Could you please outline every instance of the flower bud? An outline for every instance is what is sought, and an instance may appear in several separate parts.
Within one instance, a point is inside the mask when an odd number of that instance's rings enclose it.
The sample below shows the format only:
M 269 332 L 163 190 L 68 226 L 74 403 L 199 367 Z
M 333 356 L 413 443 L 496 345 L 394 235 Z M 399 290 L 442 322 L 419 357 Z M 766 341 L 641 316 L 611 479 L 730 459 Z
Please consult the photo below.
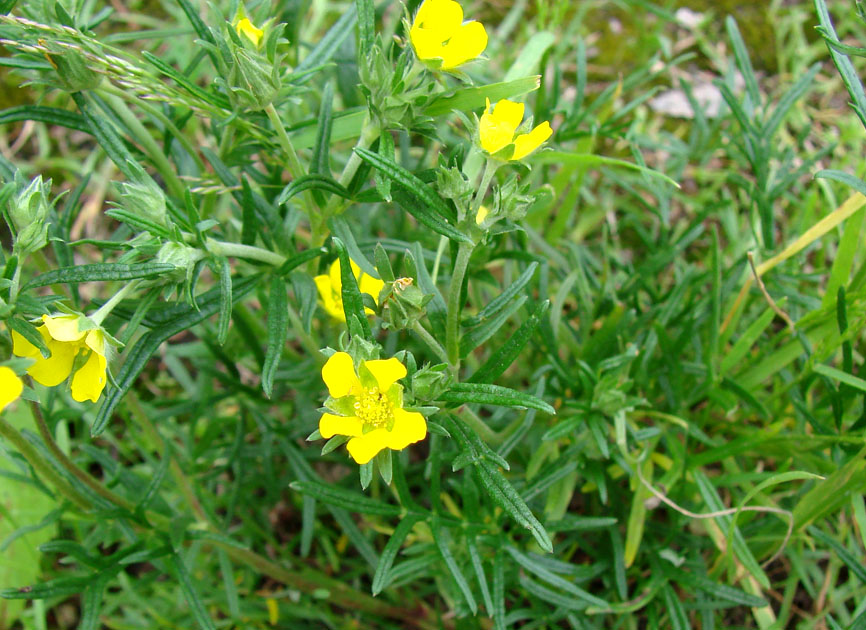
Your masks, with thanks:
M 8 202 L 8 214 L 15 232 L 15 247 L 19 253 L 26 254 L 34 252 L 45 246 L 47 242 L 47 231 L 48 227 L 46 223 L 51 207 L 48 201 L 51 182 L 43 183 L 41 176 L 37 176 L 28 186 Z
M 102 79 L 101 75 L 90 68 L 81 52 L 73 48 L 59 46 L 55 45 L 48 46 L 51 51 L 44 56 L 54 69 L 58 85 L 63 89 L 71 93 L 93 89 L 99 86 Z
M 167 226 L 167 213 L 164 193 L 150 177 L 143 177 L 138 182 L 124 182 L 119 185 L 121 195 L 122 205 L 131 212 L 160 226 Z
M 452 385 L 452 376 L 446 364 L 437 364 L 439 365 L 426 366 L 415 372 L 412 378 L 412 390 L 416 398 L 420 400 L 435 400 Z
M 176 270 L 170 273 L 168 280 L 178 282 L 190 282 L 196 263 L 204 257 L 204 253 L 199 249 L 181 243 L 171 242 L 166 242 L 159 251 L 156 257 L 156 262 L 171 264 L 175 266 Z

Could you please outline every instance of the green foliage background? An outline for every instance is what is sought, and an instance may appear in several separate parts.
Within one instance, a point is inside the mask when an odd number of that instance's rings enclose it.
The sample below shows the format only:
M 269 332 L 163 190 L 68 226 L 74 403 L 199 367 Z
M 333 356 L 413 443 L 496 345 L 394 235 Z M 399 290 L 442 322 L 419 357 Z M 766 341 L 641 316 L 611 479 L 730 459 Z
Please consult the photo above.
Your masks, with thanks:
M 702 18 L 690 23 L 679 2 L 465 2 L 465 15 L 483 22 L 491 36 L 485 60 L 467 68 L 470 84 L 448 76 L 401 102 L 383 143 L 365 135 L 367 111 L 400 101 L 400 81 L 388 84 L 404 32 L 402 4 L 294 0 L 246 5 L 255 22 L 286 23 L 273 113 L 255 109 L 225 90 L 230 78 L 205 44 L 238 10 L 233 3 L 0 0 L 0 199 L 5 205 L 28 179 L 52 179 L 50 245 L 25 261 L 19 295 L 0 285 L 7 330 L 63 303 L 90 313 L 134 279 L 143 277 L 105 323 L 125 345 L 111 363 L 114 381 L 98 405 L 74 403 L 63 388 L 29 388 L 7 420 L 0 446 L 0 596 L 0 628 L 346 628 L 866 628 L 866 469 L 862 326 L 866 317 L 862 161 L 866 96 L 859 81 L 863 20 L 848 2 L 695 3 Z M 342 253 L 390 280 L 407 276 L 426 298 L 411 323 L 380 307 L 368 335 L 361 315 L 348 328 L 354 338 L 370 337 L 420 370 L 434 363 L 450 315 L 462 342 L 453 381 L 407 380 L 418 405 L 436 406 L 428 439 L 359 474 L 343 449 L 311 442 L 325 397 L 319 349 L 347 342 L 348 329 L 318 308 L 312 277 Z M 513 97 L 556 130 L 547 150 L 498 172 L 495 191 L 516 173 L 530 203 L 525 214 L 483 238 L 467 260 L 465 289 L 454 269 L 462 241 L 480 239 L 472 217 L 459 223 L 442 168 L 471 170 L 472 114 L 479 115 L 485 98 Z M 169 227 L 136 212 L 118 183 L 145 185 L 151 176 L 168 203 Z M 671 88 L 695 110 L 691 117 L 665 115 L 653 99 Z M 159 267 L 154 258 L 165 243 L 187 243 L 192 257 Z M 2 232 L 4 279 L 16 274 L 10 232 Z M 720 97 L 717 115 L 695 102 L 708 89 Z M 0 358 L 10 357 L 9 334 L 2 332 Z M 445 303 L 456 285 L 456 311 Z

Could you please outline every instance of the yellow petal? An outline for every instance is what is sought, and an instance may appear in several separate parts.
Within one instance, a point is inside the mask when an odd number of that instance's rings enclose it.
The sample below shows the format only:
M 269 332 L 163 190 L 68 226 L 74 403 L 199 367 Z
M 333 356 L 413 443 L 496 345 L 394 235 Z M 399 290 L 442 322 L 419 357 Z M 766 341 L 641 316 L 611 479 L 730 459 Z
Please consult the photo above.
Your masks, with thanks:
M 413 24 L 413 29 L 422 30 L 437 37 L 441 43 L 450 38 L 454 32 L 458 29 L 463 21 L 463 10 L 459 3 L 453 0 L 425 0 L 416 14 Z
M 94 352 L 104 357 L 106 356 L 105 343 L 105 336 L 104 331 L 100 328 L 95 329 L 88 330 L 85 340 L 85 344 Z
M 384 282 L 380 279 L 375 278 L 366 274 L 361 274 L 359 282 L 359 288 L 360 292 L 372 296 L 377 305 L 379 294 L 384 286 Z M 369 315 L 373 312 L 369 309 L 366 309 Z
M 19 397 L 23 389 L 23 383 L 13 370 L 5 366 L 0 366 L 0 411 L 6 408 L 11 402 Z
M 64 342 L 72 342 L 81 340 L 86 335 L 86 331 L 80 331 L 79 326 L 80 316 L 74 315 L 64 315 L 52 317 L 47 315 L 43 315 L 42 319 L 48 332 L 53 339 Z
M 92 350 L 84 365 L 74 373 L 71 384 L 71 394 L 73 399 L 79 402 L 89 401 L 97 402 L 106 384 L 106 374 L 107 362 L 105 356 Z
M 488 41 L 488 37 L 484 27 L 480 22 L 472 21 L 461 25 L 453 34 L 448 42 L 442 49 L 441 56 L 443 60 L 441 69 L 446 70 L 460 66 L 478 57 L 486 48 Z
M 495 112 L 490 112 L 490 105 L 488 99 L 486 108 L 479 121 L 479 130 L 480 142 L 483 149 L 489 153 L 492 154 L 497 152 L 512 142 L 517 125 L 512 125 L 510 119 L 502 118 L 498 117 Z M 500 105 L 497 104 L 497 111 Z
M 339 292 L 334 293 L 331 282 L 330 277 L 326 275 L 319 275 L 314 278 L 321 300 L 323 308 L 333 317 L 341 321 L 345 321 L 345 316 L 342 304 L 342 300 Z
M 476 224 L 481 225 L 487 217 L 489 213 L 489 209 L 482 205 L 479 208 L 476 215 Z
M 397 359 L 393 357 L 385 360 L 370 360 L 364 362 L 365 367 L 369 370 L 376 379 L 380 392 L 386 392 L 390 386 L 398 380 L 406 376 L 407 372 L 406 367 Z
M 389 440 L 389 432 L 384 429 L 376 429 L 360 436 L 351 438 L 347 444 L 347 448 L 354 461 L 359 464 L 366 464 L 379 452 L 386 447 Z
M 41 357 L 41 354 L 39 350 L 25 338 L 12 329 L 11 334 L 13 342 L 13 354 L 20 357 L 33 358 Z M 47 330 L 41 333 L 44 339 L 48 336 Z M 39 329 L 44 329 L 44 326 L 40 326 Z
M 328 388 L 330 396 L 334 398 L 339 398 L 349 394 L 358 381 L 351 356 L 344 352 L 338 352 L 330 357 L 322 369 L 322 378 Z
M 423 440 L 426 436 L 427 430 L 427 426 L 426 421 L 423 415 L 419 413 L 406 411 L 402 409 L 394 409 L 394 415 L 395 419 L 393 427 L 389 434 L 387 446 L 394 450 L 401 450 L 405 448 L 410 444 Z
M 493 116 L 500 124 L 504 124 L 514 129 L 519 126 L 523 119 L 525 107 L 524 103 L 516 103 L 506 99 L 502 99 L 496 103 L 493 112 Z
M 263 30 L 257 28 L 248 18 L 244 18 L 236 24 L 235 28 L 238 34 L 238 35 L 246 36 L 257 48 L 264 34 Z
M 363 435 L 363 424 L 357 417 L 346 417 L 329 414 L 323 414 L 319 423 L 319 432 L 323 438 L 328 439 L 336 435 L 355 437 Z
M 337 258 L 332 263 L 329 269 L 329 277 L 333 291 L 339 294 L 342 290 L 341 269 L 339 258 Z
M 538 148 L 551 136 L 553 132 L 549 122 L 545 121 L 537 126 L 529 133 L 520 135 L 514 139 L 515 150 L 510 160 L 519 160 L 526 156 Z
M 75 357 L 80 345 L 74 342 L 70 343 L 50 339 L 45 341 L 51 354 L 49 358 L 42 358 L 40 354 L 33 365 L 27 371 L 38 383 L 50 387 L 58 385 L 64 381 L 71 373 Z

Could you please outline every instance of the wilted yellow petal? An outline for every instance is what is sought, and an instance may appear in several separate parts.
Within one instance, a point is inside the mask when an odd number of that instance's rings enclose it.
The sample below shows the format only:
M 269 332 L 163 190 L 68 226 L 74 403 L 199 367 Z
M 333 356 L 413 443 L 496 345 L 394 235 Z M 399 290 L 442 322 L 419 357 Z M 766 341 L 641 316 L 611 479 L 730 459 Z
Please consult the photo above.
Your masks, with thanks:
M 319 423 L 319 432 L 323 438 L 328 439 L 336 435 L 340 435 L 354 437 L 363 435 L 363 423 L 356 417 L 344 417 L 331 414 L 323 414 Z
M 97 402 L 106 384 L 106 374 L 107 362 L 104 355 L 91 351 L 87 360 L 83 366 L 74 373 L 71 384 L 71 394 L 73 399 L 79 402 L 89 401 Z
M 358 382 L 358 378 L 355 372 L 353 361 L 350 355 L 344 352 L 337 352 L 329 358 L 322 369 L 322 378 L 328 388 L 330 396 L 334 398 L 339 398 L 348 395 Z
M 19 397 L 23 389 L 23 383 L 13 370 L 5 366 L 0 366 L 0 412 L 14 400 Z
M 390 433 L 384 429 L 376 429 L 360 436 L 351 438 L 347 444 L 347 448 L 354 461 L 359 464 L 366 464 L 378 453 L 382 450 L 387 447 Z
M 42 358 L 40 354 L 33 365 L 27 371 L 38 383 L 50 387 L 58 385 L 64 381 L 71 373 L 74 360 L 80 344 L 59 341 L 49 338 L 46 343 L 51 354 L 49 358 Z
M 235 26 L 238 35 L 245 36 L 257 47 L 258 47 L 264 34 L 263 30 L 258 28 L 247 18 L 242 18 Z
M 553 132 L 549 122 L 545 121 L 537 126 L 529 133 L 520 135 L 514 139 L 515 150 L 510 160 L 518 160 L 528 155 L 538 148 L 551 136 Z
M 397 359 L 393 357 L 385 360 L 370 360 L 364 362 L 364 366 L 372 373 L 378 384 L 380 391 L 386 392 L 390 386 L 398 380 L 406 376 L 407 372 L 406 367 Z
M 65 342 L 72 342 L 81 340 L 87 333 L 79 330 L 79 326 L 80 316 L 74 315 L 67 315 L 53 316 L 43 315 L 42 320 L 50 335 L 54 340 Z
M 387 447 L 396 450 L 401 450 L 405 448 L 410 444 L 423 440 L 426 436 L 427 430 L 427 424 L 423 415 L 416 412 L 409 412 L 402 409 L 394 409 L 394 415 L 395 421 L 392 429 L 389 433 Z

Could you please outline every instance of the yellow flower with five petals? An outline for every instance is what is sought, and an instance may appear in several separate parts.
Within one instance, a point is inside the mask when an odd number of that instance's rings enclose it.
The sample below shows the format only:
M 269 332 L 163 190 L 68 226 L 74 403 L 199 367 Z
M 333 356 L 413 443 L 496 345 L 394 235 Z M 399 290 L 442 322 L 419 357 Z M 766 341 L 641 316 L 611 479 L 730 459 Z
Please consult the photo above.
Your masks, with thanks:
M 0 412 L 4 409 L 13 401 L 19 397 L 23 390 L 23 383 L 13 370 L 5 366 L 0 366 Z
M 441 61 L 438 68 L 442 70 L 451 70 L 478 57 L 487 46 L 488 38 L 485 28 L 480 22 L 474 21 L 463 22 L 463 10 L 459 3 L 453 0 L 425 0 L 416 13 L 409 35 L 411 43 L 419 59 L 424 62 Z
M 346 322 L 343 306 L 342 294 L 341 265 L 338 257 L 331 265 L 328 274 L 314 277 L 314 281 L 318 289 L 322 305 L 329 314 L 340 321 Z M 358 282 L 360 292 L 371 296 L 378 305 L 378 295 L 384 286 L 384 282 L 367 274 L 362 272 L 360 268 L 355 262 L 350 260 L 352 274 Z M 375 312 L 366 307 L 365 312 L 369 315 Z
M 357 464 L 366 464 L 378 453 L 384 449 L 400 450 L 425 438 L 427 431 L 426 420 L 422 414 L 403 409 L 403 388 L 397 381 L 407 375 L 406 367 L 396 358 L 362 361 L 357 371 L 351 356 L 344 352 L 338 352 L 330 357 L 322 369 L 322 377 L 329 390 L 330 397 L 324 405 L 336 414 L 326 413 L 320 418 L 319 433 L 326 439 L 339 435 L 350 437 L 346 449 Z
M 91 401 L 96 403 L 105 386 L 107 365 L 105 334 L 101 327 L 93 327 L 82 314 L 63 314 L 54 316 L 42 315 L 42 325 L 37 328 L 51 355 L 45 359 L 37 347 L 13 330 L 13 353 L 18 356 L 35 359 L 35 363 L 26 372 L 37 382 L 48 387 L 58 386 L 72 374 L 71 389 L 72 398 L 78 402 Z M 78 355 L 83 357 L 83 364 L 73 373 Z
M 234 24 L 235 29 L 239 36 L 244 36 L 258 48 L 264 34 L 263 30 L 255 26 L 249 18 L 243 17 Z
M 523 119 L 524 113 L 524 104 L 503 99 L 497 102 L 495 106 L 491 111 L 490 99 L 487 99 L 485 109 L 479 121 L 479 131 L 481 147 L 488 153 L 494 154 L 511 144 L 515 146 L 510 161 L 519 160 L 531 153 L 543 144 L 553 133 L 550 123 L 546 121 L 538 125 L 529 132 L 515 137 L 516 131 Z

